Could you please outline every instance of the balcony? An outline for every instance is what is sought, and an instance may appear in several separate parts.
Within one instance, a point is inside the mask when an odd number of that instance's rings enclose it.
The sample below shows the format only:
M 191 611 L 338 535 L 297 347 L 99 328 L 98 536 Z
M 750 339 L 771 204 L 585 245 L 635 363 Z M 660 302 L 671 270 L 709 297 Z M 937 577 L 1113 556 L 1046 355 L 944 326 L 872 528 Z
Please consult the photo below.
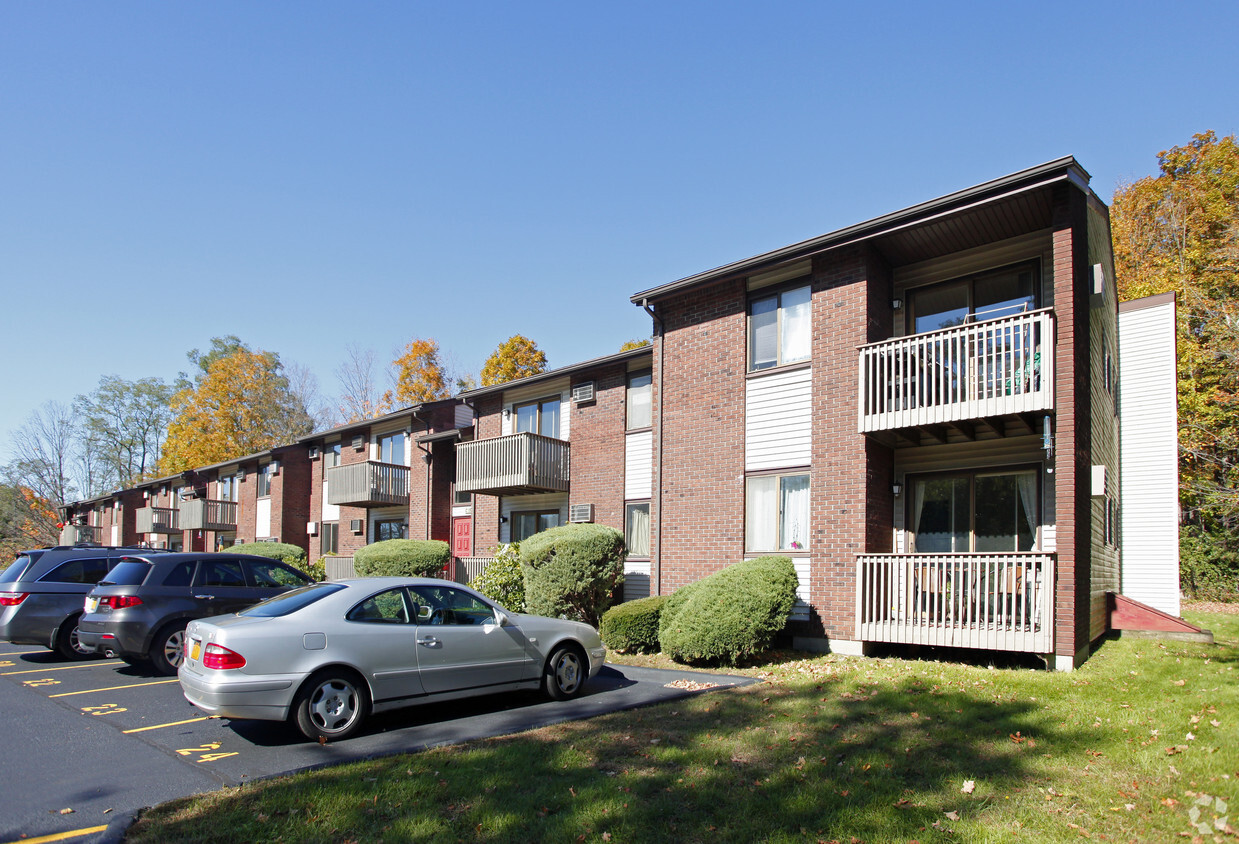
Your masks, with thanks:
M 570 478 L 570 444 L 566 441 L 525 432 L 512 435 L 457 444 L 456 489 L 461 492 L 501 495 L 568 491 Z
M 93 544 L 101 544 L 102 529 L 95 526 L 67 524 L 61 530 L 59 541 L 60 545 Z
M 1053 651 L 1055 557 L 1050 553 L 973 553 L 965 554 L 885 554 L 857 556 L 857 636 L 861 641 L 972 648 L 1045 654 Z
M 859 349 L 859 430 L 863 433 L 925 427 L 1052 410 L 1054 406 L 1054 321 L 1052 311 L 1046 309 L 868 344 Z
M 333 505 L 364 506 L 408 505 L 409 499 L 409 469 L 405 466 L 374 461 L 333 467 L 327 470 L 328 503 Z
M 175 508 L 151 507 L 144 507 L 136 510 L 136 531 L 140 534 L 155 533 L 174 534 L 182 532 L 179 523 L 179 510 Z
M 230 501 L 202 499 L 193 499 L 180 502 L 179 523 L 182 530 L 197 530 L 228 531 L 235 530 L 237 525 L 237 503 Z

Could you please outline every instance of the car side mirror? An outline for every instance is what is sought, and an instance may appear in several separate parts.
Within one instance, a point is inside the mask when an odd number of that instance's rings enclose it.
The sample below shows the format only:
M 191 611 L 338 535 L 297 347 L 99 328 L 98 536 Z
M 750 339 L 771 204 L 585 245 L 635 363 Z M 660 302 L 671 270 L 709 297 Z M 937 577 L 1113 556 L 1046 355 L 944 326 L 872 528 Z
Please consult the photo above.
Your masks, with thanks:
M 417 620 L 419 624 L 426 623 L 430 620 L 432 613 L 431 607 L 424 605 L 419 605 L 417 608 Z
M 496 607 L 494 610 L 494 618 L 496 626 L 505 626 L 509 624 L 509 621 L 507 615 Z

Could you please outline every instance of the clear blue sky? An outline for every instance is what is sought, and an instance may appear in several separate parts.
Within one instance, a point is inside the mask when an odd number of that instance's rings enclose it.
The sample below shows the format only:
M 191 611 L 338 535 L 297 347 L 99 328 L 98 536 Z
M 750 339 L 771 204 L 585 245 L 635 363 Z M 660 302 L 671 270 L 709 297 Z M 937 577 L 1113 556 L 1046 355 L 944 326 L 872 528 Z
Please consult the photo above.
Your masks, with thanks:
M 1155 170 L 1157 152 L 1210 128 L 1227 135 L 1239 130 L 1239 3 L 647 3 L 349 2 L 187 3 L 9 2 L 0 7 L 0 322 L 8 343 L 0 375 L 0 461 L 8 459 L 8 434 L 42 404 L 92 390 L 102 375 L 173 377 L 188 366 L 184 353 L 229 333 L 312 369 L 326 395 L 338 392 L 335 370 L 350 343 L 373 349 L 381 363 L 412 337 L 434 337 L 459 367 L 476 372 L 497 343 L 518 331 L 536 340 L 555 367 L 616 351 L 626 339 L 649 335 L 649 319 L 626 299 L 636 291 L 860 221 L 1070 153 L 1090 172 L 1098 195 Z

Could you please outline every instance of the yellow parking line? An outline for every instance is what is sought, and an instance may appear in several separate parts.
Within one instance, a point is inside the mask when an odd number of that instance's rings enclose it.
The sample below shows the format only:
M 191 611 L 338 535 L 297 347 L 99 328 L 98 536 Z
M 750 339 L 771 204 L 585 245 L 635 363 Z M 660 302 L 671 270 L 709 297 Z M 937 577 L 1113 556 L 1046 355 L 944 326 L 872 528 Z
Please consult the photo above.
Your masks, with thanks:
M 23 652 L 0 653 L 0 657 L 18 656 L 23 655 L 30 653 L 36 653 L 40 651 L 21 651 Z
M 84 668 L 104 666 L 113 667 L 119 660 L 107 660 L 103 661 L 74 665 L 6 672 L 0 673 L 0 676 L 9 676 L 34 673 L 43 673 L 53 671 L 60 671 Z
M 64 841 L 70 839 L 99 833 L 107 829 L 105 825 L 46 835 L 33 838 L 23 838 L 13 842 L 9 842 L 6 844 L 44 844 L 48 842 Z
M 49 696 L 49 698 L 56 698 L 83 694 L 96 693 L 116 690 L 162 684 L 175 683 L 180 681 L 173 679 L 131 684 L 111 687 L 54 694 Z
M 122 731 L 125 734 L 129 734 L 187 724 L 208 720 L 217 716 L 205 716 L 194 718 L 180 721 L 131 729 Z

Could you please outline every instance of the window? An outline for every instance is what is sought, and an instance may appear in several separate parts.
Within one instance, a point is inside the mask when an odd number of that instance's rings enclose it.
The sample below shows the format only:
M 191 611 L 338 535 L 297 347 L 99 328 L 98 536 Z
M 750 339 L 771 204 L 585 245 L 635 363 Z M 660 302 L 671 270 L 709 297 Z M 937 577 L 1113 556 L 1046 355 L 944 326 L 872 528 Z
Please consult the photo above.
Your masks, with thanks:
M 910 295 L 913 332 L 921 333 L 958 326 L 973 321 L 981 321 L 1014 315 L 1035 308 L 1038 283 L 1038 266 L 1036 262 L 1028 262 L 913 290 Z
M 628 557 L 650 557 L 650 502 L 643 502 L 626 504 L 625 511 L 625 539 Z
M 339 533 L 339 522 L 323 522 L 320 528 L 320 553 L 323 555 L 338 553 Z
M 200 562 L 194 585 L 206 587 L 243 587 L 247 586 L 242 563 L 237 560 L 204 560 Z
M 410 589 L 411 597 L 418 606 L 417 617 L 419 624 L 440 625 L 464 625 L 481 626 L 495 623 L 494 611 L 490 606 L 471 595 L 460 590 L 446 586 L 418 586 Z
M 298 587 L 307 585 L 311 581 L 306 576 L 281 563 L 274 561 L 265 562 L 253 561 L 247 563 L 254 586 L 261 588 Z
M 455 505 L 464 506 L 472 505 L 472 493 L 461 489 L 454 486 L 453 493 L 453 500 Z
M 107 557 L 97 557 L 71 560 L 61 564 L 38 580 L 42 582 L 73 583 L 80 584 L 96 584 L 105 577 L 112 563 Z
M 1012 552 L 1033 550 L 1039 521 L 1038 478 L 1035 469 L 1017 472 L 965 473 L 918 478 L 911 483 L 910 519 L 915 535 L 915 551 L 920 553 Z
M 809 474 L 798 474 L 749 477 L 746 483 L 746 550 L 754 552 L 807 550 L 808 544 L 809 502 Z
M 402 432 L 378 436 L 378 458 L 380 462 L 402 466 L 406 465 L 405 460 L 405 452 L 406 434 Z
M 749 326 L 749 369 L 754 371 L 810 359 L 811 352 L 811 335 L 810 312 L 811 289 L 808 285 L 752 300 L 750 305 Z
M 559 396 L 515 406 L 514 411 L 516 419 L 515 432 L 530 432 L 553 438 L 559 438 L 561 403 Z
M 650 427 L 652 423 L 651 408 L 652 384 L 652 373 L 648 371 L 637 373 L 631 373 L 628 378 L 626 410 L 627 414 L 627 429 L 636 429 Z
M 223 501 L 235 502 L 239 500 L 238 491 L 238 481 L 236 475 L 224 475 L 219 477 L 217 485 L 217 499 Z
M 381 520 L 375 522 L 375 541 L 382 541 L 392 539 L 400 539 L 405 538 L 405 530 L 406 526 L 402 520 Z
M 545 511 L 538 511 L 516 512 L 511 514 L 512 531 L 511 529 L 511 541 L 519 542 L 544 530 L 555 527 L 560 526 L 560 514 L 558 510 L 549 510 Z
M 257 475 L 257 497 L 261 498 L 271 496 L 272 463 L 267 463 L 260 466 Z
M 350 610 L 346 616 L 347 620 L 357 622 L 407 624 L 410 620 L 405 589 L 402 587 L 382 592 L 366 599 Z
M 334 442 L 323 446 L 322 455 L 324 473 L 327 468 L 334 467 L 340 465 L 342 447 L 340 442 Z

